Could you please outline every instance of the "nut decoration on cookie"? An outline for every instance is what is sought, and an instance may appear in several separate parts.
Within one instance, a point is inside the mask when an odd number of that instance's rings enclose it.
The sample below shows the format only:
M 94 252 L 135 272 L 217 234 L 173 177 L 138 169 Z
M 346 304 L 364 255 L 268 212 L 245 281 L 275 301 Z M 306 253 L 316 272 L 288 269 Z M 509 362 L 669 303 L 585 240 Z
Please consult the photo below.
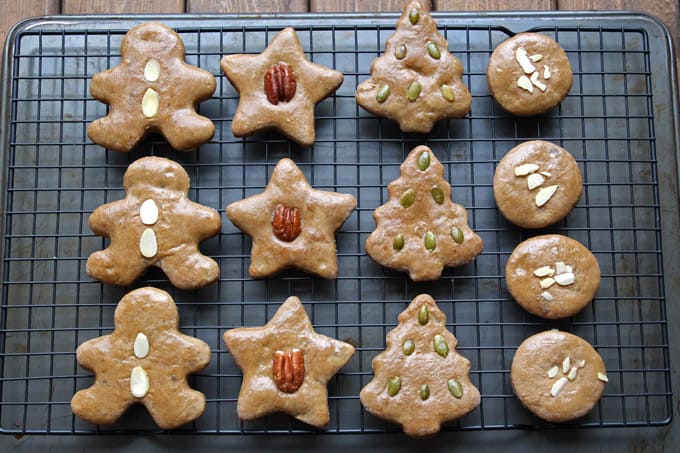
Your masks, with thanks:
M 376 261 L 385 266 L 409 273 L 410 278 L 415 281 L 434 280 L 439 278 L 444 266 L 458 266 L 471 261 L 482 251 L 482 239 L 470 229 L 465 208 L 451 200 L 451 187 L 444 178 L 444 168 L 432 151 L 427 146 L 418 146 L 411 151 L 400 168 L 400 177 L 388 184 L 389 201 L 375 210 L 376 228 L 366 240 L 366 252 Z
M 79 365 L 95 373 L 95 381 L 91 387 L 78 391 L 71 400 L 71 408 L 77 416 L 89 422 L 102 425 L 114 423 L 131 404 L 140 403 L 145 406 L 159 427 L 166 429 L 176 428 L 194 420 L 203 413 L 205 406 L 205 395 L 190 388 L 187 382 L 187 375 L 200 371 L 209 363 L 211 351 L 206 342 L 180 333 L 178 329 L 179 320 L 176 306 L 169 294 L 162 290 L 147 287 L 131 291 L 120 300 L 114 315 L 115 327 L 112 334 L 89 340 L 79 346 L 76 353 Z
M 165 272 L 173 285 L 181 289 L 191 289 L 201 287 L 213 282 L 219 277 L 219 268 L 216 262 L 199 251 L 198 243 L 219 233 L 221 226 L 220 214 L 213 209 L 190 201 L 187 197 L 190 182 L 187 172 L 176 162 L 161 157 L 145 157 L 134 162 L 129 166 L 124 176 L 126 198 L 100 206 L 90 215 L 89 224 L 95 234 L 110 238 L 110 244 L 105 250 L 92 253 L 87 261 L 86 269 L 90 276 L 106 283 L 124 286 L 129 285 L 144 273 L 149 266 L 158 266 Z
M 244 375 L 237 405 L 238 416 L 244 420 L 259 418 L 273 412 L 282 411 L 312 426 L 321 427 L 327 425 L 330 419 L 327 398 L 327 383 L 350 359 L 354 353 L 354 347 L 347 343 L 316 333 L 306 312 L 298 297 L 289 297 L 267 324 L 261 327 L 245 327 L 228 330 L 224 334 L 224 340 L 227 348 Z
M 366 110 L 378 116 L 383 116 L 398 122 L 402 131 L 426 133 L 430 131 L 436 121 L 446 118 L 459 118 L 467 115 L 471 105 L 471 95 L 462 81 L 462 64 L 448 50 L 448 43 L 437 30 L 437 26 L 426 9 L 419 1 L 415 0 L 407 4 L 397 24 L 395 33 L 388 38 L 384 55 L 374 60 L 371 66 L 371 78 L 358 85 L 355 96 L 358 104 Z
M 226 210 L 227 216 L 240 229 L 252 237 L 251 262 L 249 272 L 252 277 L 259 278 L 267 277 L 277 273 L 286 268 L 293 267 L 327 278 L 336 278 L 338 269 L 336 251 L 335 234 L 352 212 L 356 204 L 355 198 L 351 195 L 312 189 L 304 175 L 291 159 L 284 158 L 279 161 L 264 192 L 230 204 Z
M 121 65 L 94 75 L 90 88 L 93 97 L 109 105 L 108 116 L 93 121 L 87 128 L 89 138 L 96 143 L 116 151 L 126 152 L 131 150 L 151 132 L 158 132 L 165 136 L 171 146 L 176 150 L 185 151 L 191 150 L 211 139 L 214 133 L 214 124 L 207 118 L 196 113 L 195 106 L 212 95 L 216 87 L 216 80 L 208 71 L 186 64 L 184 46 L 179 34 L 161 23 L 144 23 L 131 29 L 125 36 L 121 45 Z
M 429 295 L 423 294 L 416 297 L 400 315 L 397 327 L 388 333 L 386 349 L 375 357 L 372 364 L 375 376 L 360 392 L 361 402 L 369 412 L 379 417 L 402 425 L 405 433 L 413 437 L 432 435 L 439 431 L 442 423 L 459 418 L 473 410 L 480 402 L 480 395 L 477 389 L 469 380 L 470 362 L 455 351 L 457 341 L 454 335 L 446 329 L 446 317 Z
M 259 55 L 238 54 L 224 56 L 221 61 L 222 70 L 240 95 L 239 103 L 232 122 L 232 133 L 238 137 L 245 137 L 265 130 L 276 129 L 290 139 L 304 146 L 312 146 L 315 140 L 314 110 L 315 105 L 332 94 L 343 83 L 343 74 L 333 69 L 310 62 L 307 58 L 293 28 L 285 28 L 277 34 L 267 48 Z

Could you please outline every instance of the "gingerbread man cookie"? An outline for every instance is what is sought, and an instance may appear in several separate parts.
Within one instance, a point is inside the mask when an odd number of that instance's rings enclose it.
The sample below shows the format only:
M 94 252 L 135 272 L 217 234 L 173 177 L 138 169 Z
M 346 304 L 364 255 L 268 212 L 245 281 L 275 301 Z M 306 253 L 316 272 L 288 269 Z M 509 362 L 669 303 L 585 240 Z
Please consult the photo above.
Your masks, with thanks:
M 289 297 L 265 326 L 232 329 L 224 333 L 225 344 L 244 374 L 237 405 L 238 414 L 241 419 L 248 420 L 261 417 L 276 411 L 283 411 L 306 423 L 316 427 L 324 427 L 329 421 L 329 412 L 327 400 L 327 383 L 350 359 L 354 353 L 354 347 L 347 343 L 316 333 L 298 297 Z
M 442 423 L 459 418 L 473 410 L 480 402 L 480 393 L 469 379 L 470 361 L 455 352 L 457 341 L 454 335 L 446 329 L 446 317 L 429 294 L 423 294 L 416 297 L 400 315 L 397 327 L 388 333 L 386 349 L 373 359 L 372 364 L 375 376 L 360 392 L 361 401 L 368 411 L 377 416 L 402 425 L 405 433 L 414 437 L 432 435 L 439 431 Z
M 261 278 L 269 276 L 289 267 L 294 267 L 327 278 L 336 278 L 338 267 L 336 253 L 335 233 L 350 215 L 356 204 L 356 199 L 352 195 L 316 190 L 310 186 L 304 175 L 291 159 L 284 158 L 279 161 L 264 192 L 230 204 L 226 210 L 227 216 L 239 228 L 252 237 L 251 263 L 249 272 L 252 277 Z
M 430 149 L 425 146 L 418 146 L 411 151 L 400 168 L 401 177 L 388 185 L 389 201 L 375 210 L 376 228 L 366 240 L 366 250 L 370 257 L 382 265 L 402 271 L 407 271 L 413 281 L 435 280 L 439 278 L 444 267 L 462 265 L 472 260 L 481 252 L 483 244 L 481 238 L 471 230 L 467 223 L 467 213 L 464 207 L 451 201 L 452 189 L 444 177 L 444 168 Z
M 201 340 L 180 333 L 178 329 L 179 318 L 176 306 L 169 294 L 162 290 L 147 287 L 132 291 L 121 299 L 115 311 L 115 328 L 112 334 L 88 340 L 77 348 L 77 360 L 82 367 L 95 373 L 95 382 L 91 387 L 78 391 L 71 400 L 71 408 L 76 415 L 89 422 L 100 425 L 114 423 L 131 404 L 140 403 L 145 406 L 159 427 L 166 429 L 178 427 L 194 420 L 203 413 L 205 406 L 205 395 L 190 388 L 187 382 L 187 375 L 200 371 L 209 364 L 211 352 L 209 346 Z
M 217 211 L 193 202 L 187 198 L 190 183 L 188 174 L 179 164 L 168 159 L 156 157 L 146 157 L 132 163 L 124 175 L 124 186 L 127 195 L 124 199 L 101 206 L 92 213 L 89 219 L 89 226 L 95 234 L 111 238 L 110 245 L 104 250 L 93 253 L 87 260 L 87 273 L 92 277 L 106 283 L 124 286 L 130 285 L 150 266 L 158 266 L 166 273 L 173 285 L 181 289 L 191 289 L 204 286 L 215 281 L 219 275 L 219 268 L 216 262 L 199 251 L 198 243 L 219 233 L 222 222 Z
M 269 129 L 276 129 L 292 140 L 304 146 L 311 146 L 315 140 L 314 111 L 315 105 L 333 93 L 343 83 L 343 74 L 337 71 L 311 62 L 306 58 L 301 45 L 293 28 L 286 28 L 278 33 L 263 53 L 256 55 L 235 54 L 222 57 L 221 66 L 226 76 L 240 94 L 240 101 L 231 125 L 235 136 L 244 137 Z
M 371 78 L 361 83 L 357 88 L 355 96 L 358 104 L 371 113 L 397 121 L 402 131 L 425 133 L 429 132 L 436 121 L 445 118 L 459 118 L 465 116 L 470 109 L 472 97 L 462 81 L 462 64 L 448 50 L 448 43 L 437 30 L 437 25 L 420 2 L 415 0 L 407 4 L 397 24 L 395 33 L 387 39 L 385 54 L 374 61 L 371 66 Z
M 90 88 L 93 97 L 109 105 L 108 115 L 93 122 L 88 126 L 87 133 L 93 142 L 114 150 L 124 152 L 131 151 L 149 132 L 158 132 L 164 135 L 174 149 L 185 151 L 193 149 L 211 139 L 214 133 L 214 125 L 209 119 L 195 113 L 195 105 L 213 95 L 216 87 L 215 78 L 207 71 L 184 63 L 185 52 L 183 42 L 177 33 L 161 23 L 144 23 L 131 29 L 125 36 L 121 45 L 121 65 L 94 75 Z

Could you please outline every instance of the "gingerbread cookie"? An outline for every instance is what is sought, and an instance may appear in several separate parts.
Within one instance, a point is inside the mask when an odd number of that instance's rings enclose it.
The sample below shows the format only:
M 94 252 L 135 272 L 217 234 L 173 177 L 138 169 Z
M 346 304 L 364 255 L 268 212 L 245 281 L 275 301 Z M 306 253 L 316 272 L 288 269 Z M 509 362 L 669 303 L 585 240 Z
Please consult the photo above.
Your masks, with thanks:
M 425 146 L 418 146 L 411 151 L 400 168 L 401 177 L 388 184 L 389 201 L 375 210 L 376 228 L 366 240 L 366 252 L 378 263 L 391 268 L 407 272 L 413 281 L 435 280 L 439 278 L 444 267 L 462 265 L 472 260 L 481 252 L 483 244 L 481 238 L 470 229 L 465 208 L 451 201 L 452 189 L 444 177 L 444 168 L 431 150 Z
M 477 389 L 469 380 L 470 361 L 455 352 L 457 341 L 453 334 L 446 329 L 446 317 L 429 295 L 423 294 L 416 297 L 400 315 L 397 327 L 388 333 L 386 349 L 374 358 L 372 364 L 375 376 L 360 392 L 361 402 L 369 412 L 379 417 L 402 425 L 405 433 L 414 437 L 432 435 L 439 431 L 442 423 L 462 417 L 480 404 L 480 395 Z
M 145 406 L 159 427 L 166 429 L 176 428 L 194 420 L 203 413 L 205 406 L 205 395 L 190 388 L 187 382 L 187 375 L 200 371 L 209 364 L 211 352 L 209 346 L 203 341 L 180 333 L 178 329 L 179 318 L 176 306 L 169 294 L 162 290 L 147 287 L 132 291 L 121 299 L 115 311 L 115 328 L 112 334 L 89 340 L 79 346 L 76 353 L 79 365 L 95 374 L 95 382 L 91 387 L 78 391 L 71 400 L 71 408 L 77 416 L 91 423 L 101 425 L 114 423 L 131 404 L 140 403 Z
M 316 190 L 309 185 L 304 175 L 291 159 L 284 158 L 279 161 L 264 192 L 230 204 L 226 210 L 227 216 L 237 227 L 252 237 L 251 263 L 249 270 L 250 275 L 255 278 L 267 277 L 277 273 L 286 268 L 293 267 L 327 278 L 336 278 L 338 269 L 336 253 L 335 234 L 352 212 L 357 202 L 352 195 Z
M 290 139 L 304 146 L 311 146 L 315 140 L 314 111 L 315 105 L 333 93 L 344 82 L 342 73 L 308 61 L 293 28 L 286 28 L 278 33 L 263 53 L 256 55 L 236 54 L 223 57 L 220 64 L 228 79 L 240 94 L 240 101 L 232 122 L 232 131 L 235 136 L 244 137 L 269 129 L 276 129 Z
M 547 319 L 556 319 L 574 315 L 582 310 L 594 297 L 600 285 L 600 269 L 597 261 L 591 252 L 579 242 L 568 237 L 556 234 L 550 234 L 531 238 L 519 244 L 513 251 L 506 265 L 506 278 L 507 288 L 519 305 L 532 314 Z
M 487 70 L 487 81 L 490 94 L 508 112 L 520 116 L 532 116 L 544 113 L 561 103 L 571 89 L 573 77 L 570 63 L 565 53 L 556 41 L 545 35 L 537 33 L 520 33 L 506 40 L 495 49 L 490 58 Z
M 588 413 L 600 398 L 608 381 L 604 364 L 600 356 L 588 342 L 577 336 L 556 330 L 552 330 L 533 335 L 525 340 L 516 351 L 511 367 L 511 380 L 513 389 L 523 405 L 537 416 L 550 422 L 564 422 L 578 418 Z
M 146 157 L 131 163 L 124 176 L 125 199 L 106 204 L 94 210 L 89 219 L 89 226 L 95 234 L 110 238 L 110 245 L 104 250 L 93 253 L 87 260 L 87 273 L 92 277 L 106 283 L 124 286 L 130 285 L 150 266 L 158 266 L 166 273 L 173 285 L 181 289 L 192 289 L 204 286 L 215 281 L 219 276 L 219 267 L 215 261 L 201 254 L 198 243 L 219 233 L 222 222 L 217 211 L 193 202 L 187 198 L 189 187 L 189 176 L 179 164 L 168 159 L 157 157 Z
M 224 332 L 224 340 L 227 348 L 244 374 L 237 405 L 238 416 L 242 419 L 249 420 L 261 417 L 273 412 L 282 411 L 312 426 L 323 427 L 329 422 L 329 412 L 327 400 L 327 383 L 350 359 L 355 352 L 352 345 L 316 333 L 298 297 L 289 297 L 267 324 L 262 327 L 237 328 Z
M 385 54 L 374 61 L 371 66 L 371 78 L 361 83 L 357 88 L 355 96 L 357 102 L 361 107 L 375 115 L 385 117 L 398 122 L 402 131 L 425 133 L 429 132 L 436 121 L 445 118 L 461 118 L 469 112 L 471 104 L 471 95 L 462 81 L 462 64 L 448 50 L 448 43 L 437 30 L 437 26 L 427 11 L 419 1 L 415 0 L 407 4 L 396 26 L 396 31 L 387 39 Z
M 193 149 L 211 139 L 214 133 L 214 124 L 207 118 L 196 114 L 195 106 L 212 95 L 216 87 L 215 78 L 207 71 L 184 63 L 185 50 L 180 35 L 161 23 L 143 23 L 131 29 L 125 36 L 121 45 L 121 64 L 111 69 L 95 74 L 90 85 L 91 95 L 98 100 L 109 105 L 108 115 L 93 122 L 87 127 L 87 134 L 93 142 L 113 150 L 125 152 L 130 151 L 150 132 L 162 133 L 174 149 L 184 151 Z
M 578 202 L 582 192 L 582 178 L 580 170 L 575 160 L 567 150 L 547 141 L 536 140 L 522 143 L 508 152 L 499 163 L 496 169 L 493 184 L 494 194 L 498 208 L 509 221 L 524 228 L 541 228 L 554 224 L 567 216 Z

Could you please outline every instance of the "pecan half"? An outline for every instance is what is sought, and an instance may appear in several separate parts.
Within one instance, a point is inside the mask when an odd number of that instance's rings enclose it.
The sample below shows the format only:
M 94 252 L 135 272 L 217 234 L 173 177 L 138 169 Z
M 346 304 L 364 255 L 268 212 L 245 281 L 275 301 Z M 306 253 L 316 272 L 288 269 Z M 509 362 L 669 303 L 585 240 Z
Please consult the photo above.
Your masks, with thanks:
M 291 242 L 297 238 L 301 231 L 300 221 L 301 222 L 299 209 L 295 207 L 290 207 L 279 204 L 273 213 L 272 222 L 273 231 L 276 237 L 281 240 L 287 242 Z
M 279 350 L 274 353 L 273 364 L 273 379 L 278 389 L 287 393 L 294 393 L 300 388 L 303 382 L 305 374 L 305 370 L 303 352 L 299 349 L 293 349 L 287 353 Z
M 280 62 L 271 66 L 265 75 L 264 86 L 265 92 L 268 100 L 271 104 L 276 105 L 280 102 L 289 102 L 295 94 L 296 90 L 296 78 L 290 68 L 286 63 Z

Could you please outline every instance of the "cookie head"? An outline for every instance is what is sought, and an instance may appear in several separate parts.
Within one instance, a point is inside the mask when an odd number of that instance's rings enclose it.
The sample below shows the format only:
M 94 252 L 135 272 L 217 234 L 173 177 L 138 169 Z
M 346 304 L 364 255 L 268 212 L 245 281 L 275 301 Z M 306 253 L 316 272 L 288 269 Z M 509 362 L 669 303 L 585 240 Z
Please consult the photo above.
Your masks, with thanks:
M 148 319 L 151 314 L 155 319 L 154 326 L 161 330 L 172 329 L 177 329 L 179 321 L 178 313 L 175 305 L 172 299 L 168 293 L 161 290 L 155 291 L 133 291 L 126 295 L 124 303 L 117 306 L 114 316 L 115 325 L 120 325 L 132 330 L 142 332 L 148 328 Z
M 121 45 L 121 51 L 132 63 L 141 59 L 140 64 L 144 62 L 148 57 L 152 55 L 156 58 L 161 58 L 169 56 L 184 58 L 184 45 L 176 33 L 168 33 L 168 29 L 165 25 L 158 23 L 145 23 L 132 28 L 125 36 Z
M 190 180 L 188 175 L 181 165 L 171 160 L 152 157 L 146 157 L 133 162 L 128 168 L 124 176 L 123 184 L 126 191 L 136 194 L 140 191 L 146 191 L 151 187 L 166 191 L 177 191 L 187 195 L 190 185 Z

